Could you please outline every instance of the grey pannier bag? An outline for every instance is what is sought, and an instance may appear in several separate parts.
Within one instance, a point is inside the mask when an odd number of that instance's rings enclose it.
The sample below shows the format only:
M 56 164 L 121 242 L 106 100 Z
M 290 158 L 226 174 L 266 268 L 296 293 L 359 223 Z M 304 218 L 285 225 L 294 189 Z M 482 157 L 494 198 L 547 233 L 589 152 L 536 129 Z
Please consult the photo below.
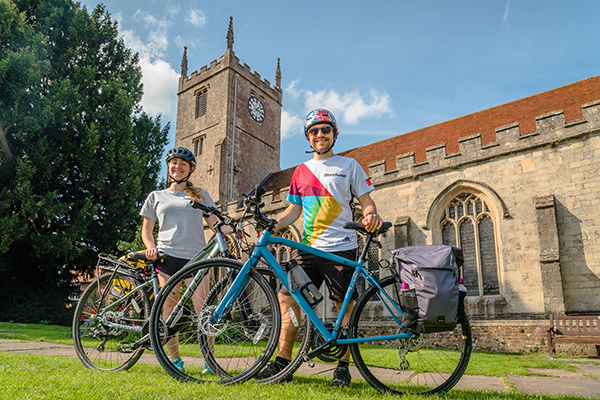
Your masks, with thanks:
M 429 333 L 453 330 L 458 322 L 459 312 L 459 287 L 457 271 L 454 266 L 456 264 L 458 268 L 462 267 L 463 261 L 462 250 L 453 246 L 441 245 L 407 246 L 393 251 L 391 262 L 396 264 L 401 281 L 408 283 L 409 287 L 415 291 L 418 305 L 418 317 L 416 321 L 410 321 L 408 328 L 419 333 Z

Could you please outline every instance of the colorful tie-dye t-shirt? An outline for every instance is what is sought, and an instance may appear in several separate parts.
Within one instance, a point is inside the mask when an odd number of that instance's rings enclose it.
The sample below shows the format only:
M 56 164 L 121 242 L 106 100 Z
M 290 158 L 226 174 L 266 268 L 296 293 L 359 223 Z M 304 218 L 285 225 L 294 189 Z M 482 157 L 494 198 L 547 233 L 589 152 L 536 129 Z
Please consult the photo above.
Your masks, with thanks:
M 353 196 L 357 198 L 374 189 L 366 174 L 358 162 L 354 159 L 340 156 L 334 156 L 323 160 L 312 159 L 297 167 L 292 178 L 287 200 L 292 203 L 303 207 L 304 229 L 302 243 L 327 251 L 340 251 L 353 249 L 357 247 L 356 231 L 343 228 L 344 223 L 352 221 L 352 212 L 349 204 Z

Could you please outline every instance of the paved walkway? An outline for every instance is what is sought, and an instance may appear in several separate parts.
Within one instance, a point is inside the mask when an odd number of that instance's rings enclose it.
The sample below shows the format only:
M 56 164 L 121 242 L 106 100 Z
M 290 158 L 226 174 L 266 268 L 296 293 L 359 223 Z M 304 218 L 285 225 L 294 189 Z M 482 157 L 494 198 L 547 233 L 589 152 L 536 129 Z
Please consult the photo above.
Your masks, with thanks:
M 530 376 L 510 375 L 506 377 L 519 392 L 533 395 L 540 394 L 563 395 L 572 395 L 596 399 L 600 399 L 600 365 L 584 364 L 577 364 L 581 372 L 570 372 L 561 370 L 539 369 L 530 369 L 531 372 L 540 375 Z M 8 339 L 0 339 L 0 351 L 56 356 L 77 357 L 73 346 L 64 345 L 42 342 L 37 342 Z M 510 392 L 510 387 L 506 385 L 501 378 L 482 376 L 464 375 L 455 388 L 478 390 L 491 390 L 499 392 Z M 318 374 L 324 376 L 333 376 L 333 368 L 329 366 L 317 363 L 314 368 L 310 368 L 304 363 L 298 373 L 308 375 Z M 152 352 L 145 352 L 140 361 L 145 363 L 158 364 Z M 353 371 L 352 376 L 360 376 L 359 371 Z

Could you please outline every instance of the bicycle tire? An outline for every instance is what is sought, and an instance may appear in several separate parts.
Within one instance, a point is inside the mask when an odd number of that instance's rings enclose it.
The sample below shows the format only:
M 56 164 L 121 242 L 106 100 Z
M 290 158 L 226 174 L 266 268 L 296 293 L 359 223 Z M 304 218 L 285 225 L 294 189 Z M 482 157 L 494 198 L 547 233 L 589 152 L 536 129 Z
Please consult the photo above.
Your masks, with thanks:
M 423 395 L 448 392 L 461 379 L 468 365 L 472 348 L 472 337 L 470 325 L 467 316 L 462 313 L 454 331 L 424 334 L 412 339 L 402 339 L 354 344 L 350 346 L 354 363 L 365 380 L 371 385 L 382 392 L 402 395 L 407 394 Z M 374 331 L 378 336 L 384 331 L 388 333 L 399 332 L 398 324 L 392 319 L 389 309 L 383 303 L 376 286 L 370 286 L 358 300 L 351 316 L 349 336 L 353 338 L 373 336 Z M 397 301 L 400 283 L 395 276 L 388 276 L 379 282 L 383 290 Z M 401 315 L 395 315 L 401 321 Z
M 75 350 L 80 360 L 88 368 L 93 369 L 118 371 L 130 369 L 139 359 L 144 351 L 144 345 L 128 353 L 132 343 L 141 338 L 140 332 L 133 332 L 117 327 L 111 327 L 102 321 L 103 317 L 98 314 L 98 310 L 106 307 L 122 297 L 133 288 L 138 287 L 141 283 L 130 276 L 118 272 L 114 274 L 110 273 L 103 275 L 91 282 L 82 295 L 75 310 L 72 328 L 72 332 Z M 145 290 L 140 290 L 118 306 L 118 310 L 109 310 L 104 316 L 107 321 L 116 323 L 120 325 L 131 325 L 137 328 L 142 328 L 150 314 L 151 306 Z M 106 293 L 100 305 L 101 294 L 108 288 Z
M 314 342 L 314 338 L 315 332 L 311 322 L 301 310 L 298 316 L 293 313 L 293 318 L 295 318 L 299 326 L 299 330 L 297 334 L 296 339 L 300 338 L 299 342 L 292 350 L 292 358 L 289 364 L 276 374 L 266 378 L 260 379 L 255 378 L 255 382 L 263 384 L 269 384 L 278 383 L 286 380 L 297 371 L 304 360 L 304 356 L 309 352 Z M 259 267 L 255 270 L 262 274 L 277 294 L 279 290 L 282 284 L 276 276 L 273 271 L 267 268 Z M 280 310 L 282 319 L 286 317 L 286 313 L 289 315 L 289 310 Z M 270 360 L 274 362 L 274 357 Z M 289 316 L 286 318 L 292 318 Z
M 165 371 L 178 380 L 198 382 L 217 382 L 221 384 L 230 384 L 242 382 L 252 377 L 266 364 L 276 348 L 281 321 L 277 299 L 272 289 L 262 275 L 252 269 L 248 276 L 249 280 L 241 296 L 246 302 L 235 301 L 222 320 L 215 322 L 211 320 L 212 312 L 230 286 L 233 279 L 244 265 L 238 261 L 227 259 L 210 259 L 192 263 L 174 275 L 165 285 L 155 300 L 150 317 L 150 332 L 151 342 L 157 359 Z M 182 318 L 177 319 L 168 326 L 164 323 L 162 315 L 165 302 L 174 291 L 179 299 L 177 288 L 185 289 L 192 278 L 199 273 L 206 275 L 190 299 L 183 304 Z M 160 342 L 178 336 L 180 354 L 183 361 L 185 372 L 181 372 L 173 364 L 168 353 L 167 345 Z M 209 367 L 211 373 L 204 373 L 205 366 Z

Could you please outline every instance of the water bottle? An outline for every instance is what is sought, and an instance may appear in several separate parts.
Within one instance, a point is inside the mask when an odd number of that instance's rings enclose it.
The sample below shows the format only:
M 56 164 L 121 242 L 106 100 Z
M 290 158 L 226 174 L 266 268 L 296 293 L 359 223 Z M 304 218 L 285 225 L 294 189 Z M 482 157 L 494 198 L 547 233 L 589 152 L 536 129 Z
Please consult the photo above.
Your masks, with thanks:
M 308 303 L 313 308 L 323 300 L 323 296 L 307 275 L 303 268 L 297 264 L 296 260 L 290 260 L 287 265 L 288 267 L 288 273 L 297 289 Z M 293 292 L 293 290 L 290 286 L 290 291 Z
M 410 285 L 406 282 L 402 283 L 400 298 L 401 306 L 403 310 L 403 328 L 415 331 L 417 325 L 418 317 L 418 307 L 416 294 L 414 285 Z

